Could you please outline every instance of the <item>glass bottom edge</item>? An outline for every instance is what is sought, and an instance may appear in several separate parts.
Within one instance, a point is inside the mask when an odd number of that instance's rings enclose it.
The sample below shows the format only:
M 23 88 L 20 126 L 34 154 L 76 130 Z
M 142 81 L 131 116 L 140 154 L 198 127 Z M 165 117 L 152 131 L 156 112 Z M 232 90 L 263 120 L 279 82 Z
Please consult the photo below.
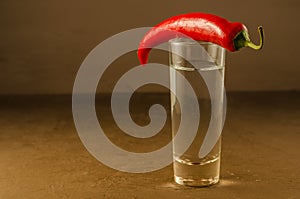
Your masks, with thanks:
M 219 181 L 219 177 L 210 178 L 204 179 L 188 179 L 177 176 L 174 176 L 174 179 L 176 183 L 181 185 L 195 187 L 205 187 L 217 184 Z

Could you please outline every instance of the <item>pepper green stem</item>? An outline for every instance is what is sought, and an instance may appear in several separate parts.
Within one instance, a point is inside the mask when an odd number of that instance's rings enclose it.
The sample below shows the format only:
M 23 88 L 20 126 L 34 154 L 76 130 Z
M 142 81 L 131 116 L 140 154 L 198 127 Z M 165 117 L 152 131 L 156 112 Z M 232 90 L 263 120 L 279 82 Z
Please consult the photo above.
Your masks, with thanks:
M 254 44 L 250 39 L 248 32 L 245 30 L 241 31 L 234 39 L 234 45 L 236 50 L 238 50 L 243 47 L 249 47 L 255 50 L 261 50 L 264 44 L 264 32 L 262 27 L 260 26 L 259 25 L 258 30 L 260 37 L 260 44 L 258 45 Z
M 250 40 L 246 42 L 246 46 L 247 46 L 253 49 L 258 50 L 262 49 L 264 42 L 264 34 L 262 26 L 259 26 L 258 29 L 260 37 L 260 44 L 258 45 L 256 45 L 250 41 Z

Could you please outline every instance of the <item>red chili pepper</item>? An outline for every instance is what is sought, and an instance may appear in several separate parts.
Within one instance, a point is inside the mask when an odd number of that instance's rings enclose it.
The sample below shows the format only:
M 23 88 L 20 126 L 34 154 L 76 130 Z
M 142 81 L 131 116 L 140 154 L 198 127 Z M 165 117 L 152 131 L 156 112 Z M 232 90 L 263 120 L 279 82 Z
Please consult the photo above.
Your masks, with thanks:
M 258 28 L 260 36 L 260 44 L 256 45 L 251 42 L 246 26 L 241 23 L 237 22 L 232 23 L 225 19 L 215 15 L 203 13 L 189 13 L 172 17 L 160 23 L 154 27 L 145 35 L 140 44 L 138 50 L 138 56 L 142 65 L 147 63 L 149 53 L 152 48 L 171 39 L 178 37 L 189 37 L 195 40 L 202 41 L 211 42 L 217 44 L 230 51 L 236 51 L 243 47 L 247 46 L 252 48 L 256 50 L 262 49 L 264 36 L 262 27 Z

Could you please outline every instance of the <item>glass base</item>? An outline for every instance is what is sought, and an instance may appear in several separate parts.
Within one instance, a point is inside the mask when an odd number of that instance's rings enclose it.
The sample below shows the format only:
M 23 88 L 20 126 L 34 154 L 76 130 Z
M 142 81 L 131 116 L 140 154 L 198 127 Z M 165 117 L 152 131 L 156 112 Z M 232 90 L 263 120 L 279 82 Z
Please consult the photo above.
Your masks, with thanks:
M 187 161 L 187 159 L 179 159 L 175 160 L 173 165 L 175 182 L 181 185 L 200 187 L 209 186 L 215 184 L 219 182 L 220 166 L 220 159 L 219 154 L 214 155 L 216 156 L 212 156 L 209 158 L 207 157 L 196 162 L 191 161 Z
M 219 177 L 212 178 L 206 179 L 185 179 L 181 177 L 175 176 L 174 175 L 174 179 L 177 184 L 188 186 L 197 187 L 204 187 L 213 185 L 218 183 L 219 181 Z

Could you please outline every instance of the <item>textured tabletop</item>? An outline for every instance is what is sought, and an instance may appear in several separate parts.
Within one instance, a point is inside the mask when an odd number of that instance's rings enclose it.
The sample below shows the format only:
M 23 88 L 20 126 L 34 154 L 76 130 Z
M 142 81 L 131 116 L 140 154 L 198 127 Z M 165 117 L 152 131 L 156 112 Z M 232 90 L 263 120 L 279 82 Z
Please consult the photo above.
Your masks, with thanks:
M 253 93 L 228 93 L 228 111 L 222 140 L 221 179 L 219 184 L 205 188 L 195 188 L 179 186 L 174 183 L 172 165 L 154 172 L 138 174 L 126 173 L 109 168 L 98 161 L 88 152 L 80 140 L 75 128 L 72 115 L 71 96 L 0 96 L 0 198 L 6 199 L 15 198 L 147 198 L 252 198 L 300 198 L 300 144 L 300 94 L 296 92 L 258 93 Z M 158 135 L 146 141 L 141 141 L 122 134 L 110 116 L 109 96 L 96 96 L 96 107 L 100 122 L 106 130 L 108 136 L 114 143 L 129 150 L 140 148 L 141 152 L 154 150 L 162 146 L 170 141 L 170 118 L 168 118 L 165 126 Z M 162 103 L 168 111 L 170 107 L 168 95 L 160 94 L 140 94 L 133 97 L 132 102 L 132 119 L 141 125 L 149 123 L 147 116 L 148 107 L 154 103 Z

